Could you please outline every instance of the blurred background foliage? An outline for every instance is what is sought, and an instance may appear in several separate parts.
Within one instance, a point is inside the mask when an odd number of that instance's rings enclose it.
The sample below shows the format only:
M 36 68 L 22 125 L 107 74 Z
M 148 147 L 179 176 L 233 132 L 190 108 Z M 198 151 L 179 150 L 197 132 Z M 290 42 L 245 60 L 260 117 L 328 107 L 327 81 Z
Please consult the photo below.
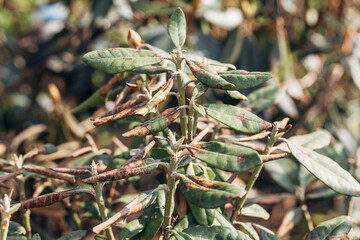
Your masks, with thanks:
M 359 157 L 360 129 L 360 0 L 252 0 L 204 0 L 182 1 L 110 0 L 74 0 L 70 1 L 42 0 L 0 0 L 0 157 L 5 158 L 6 154 L 14 152 L 24 153 L 40 142 L 50 142 L 62 146 L 58 158 L 66 158 L 86 141 L 85 132 L 95 133 L 90 119 L 95 109 L 74 115 L 70 111 L 85 100 L 108 81 L 111 76 L 95 70 L 81 62 L 81 56 L 90 50 L 112 47 L 127 47 L 127 31 L 134 28 L 146 42 L 170 52 L 173 47 L 165 29 L 170 15 L 178 5 L 184 10 L 188 23 L 188 36 L 186 44 L 187 51 L 195 51 L 201 55 L 221 61 L 234 64 L 237 68 L 252 71 L 270 71 L 274 76 L 271 84 L 278 84 L 286 90 L 275 106 L 270 105 L 261 115 L 268 121 L 274 121 L 289 116 L 293 125 L 290 135 L 306 133 L 324 127 L 337 139 L 327 153 L 335 160 L 341 163 L 360 179 Z M 318 222 L 340 213 L 345 215 L 339 196 L 328 202 L 330 208 L 314 203 L 311 210 Z M 96 129 L 96 137 L 100 146 L 110 146 L 113 135 L 124 131 L 115 123 L 109 127 Z M 293 208 L 294 203 L 288 201 L 270 208 L 272 220 L 264 224 L 273 229 L 277 228 L 286 210 Z M 207 92 L 206 98 L 210 101 L 221 101 L 234 104 L 239 102 L 216 90 Z M 271 188 L 265 192 L 282 191 L 266 182 L 260 182 Z M 360 221 L 359 211 L 353 211 L 356 221 Z

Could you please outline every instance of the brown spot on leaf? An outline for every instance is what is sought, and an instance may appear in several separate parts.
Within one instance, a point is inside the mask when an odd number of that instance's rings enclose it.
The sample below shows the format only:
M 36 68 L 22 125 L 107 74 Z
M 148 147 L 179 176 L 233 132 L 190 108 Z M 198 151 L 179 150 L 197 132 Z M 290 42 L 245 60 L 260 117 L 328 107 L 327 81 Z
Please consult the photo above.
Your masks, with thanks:
M 245 117 L 245 113 L 244 113 L 238 116 L 237 117 L 238 120 L 242 122 L 247 122 L 250 120 Z
M 250 73 L 250 72 L 243 70 L 245 71 L 241 71 L 241 74 L 245 75 L 249 75 Z
M 244 154 L 240 154 L 237 159 L 237 163 L 238 161 L 239 163 L 245 161 L 246 159 L 246 155 Z
M 195 182 L 197 184 L 203 187 L 209 188 L 219 183 L 220 182 L 212 180 L 201 178 L 202 177 L 192 176 L 188 176 L 188 178 Z

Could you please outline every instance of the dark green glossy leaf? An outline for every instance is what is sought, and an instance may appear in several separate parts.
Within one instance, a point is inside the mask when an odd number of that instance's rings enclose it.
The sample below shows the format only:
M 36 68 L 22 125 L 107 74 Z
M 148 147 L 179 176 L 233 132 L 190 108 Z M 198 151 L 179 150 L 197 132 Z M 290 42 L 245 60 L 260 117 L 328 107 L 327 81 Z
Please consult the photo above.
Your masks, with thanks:
M 281 159 L 274 161 L 266 162 L 264 166 L 265 169 L 269 172 L 271 176 L 274 181 L 285 189 L 290 192 L 295 192 L 296 188 L 299 184 L 297 176 L 299 169 L 299 165 L 289 158 L 283 158 L 285 159 Z
M 239 107 L 229 105 L 219 104 L 208 104 L 204 106 L 207 114 L 211 117 L 215 119 L 229 127 L 242 133 L 253 134 L 258 133 L 271 127 L 272 124 L 263 120 L 254 114 L 247 111 Z
M 269 85 L 271 86 L 264 87 L 257 90 L 253 92 L 247 96 L 248 100 L 245 102 L 243 102 L 243 106 L 247 107 L 259 112 L 267 109 L 273 106 L 278 100 L 281 95 L 282 91 L 282 90 L 279 86 L 273 85 Z
M 199 62 L 193 61 L 193 62 L 187 59 L 186 58 L 186 62 L 191 71 L 196 78 L 201 82 L 206 85 L 210 87 L 215 88 L 226 90 L 235 90 L 235 85 L 229 82 L 228 82 L 224 79 L 214 70 L 209 66 Z
M 238 145 L 234 145 L 226 143 L 220 142 L 201 142 L 193 146 L 197 149 L 189 149 L 194 156 L 194 157 L 212 166 L 226 171 L 235 172 L 240 172 L 247 171 L 254 168 L 262 162 L 258 153 L 252 149 Z
M 339 166 L 336 162 L 329 158 L 325 156 L 306 148 L 301 146 L 297 146 L 290 141 L 286 141 L 291 152 L 296 159 L 304 166 L 316 177 L 329 187 L 335 191 L 342 194 L 347 195 L 356 196 L 360 196 L 360 185 L 358 181 L 353 178 L 351 174 Z
M 191 213 L 185 216 L 177 223 L 173 229 L 174 230 L 179 232 L 183 230 L 184 229 L 192 227 L 196 225 L 197 225 L 197 223 L 195 219 Z
M 261 218 L 265 220 L 268 220 L 270 216 L 270 215 L 264 208 L 257 204 L 248 204 L 243 207 L 241 211 L 241 215 L 246 216 Z
M 180 180 L 181 191 L 182 191 L 187 201 L 200 207 L 205 208 L 215 208 L 223 205 L 228 202 L 232 201 L 233 199 L 241 197 L 245 193 L 244 189 L 228 183 L 220 182 L 197 177 L 193 176 L 182 176 Z
M 76 230 L 78 231 L 74 231 L 67 234 L 57 239 L 60 240 L 72 240 L 76 238 L 80 238 L 85 236 L 86 234 L 86 230 Z
M 186 37 L 186 21 L 185 16 L 183 12 L 180 8 L 177 8 L 170 17 L 167 28 L 171 40 L 176 47 L 181 47 L 184 45 Z
M 342 239 L 348 239 L 347 236 L 352 227 L 352 218 L 348 216 L 341 216 L 324 222 L 320 224 L 312 231 L 306 236 L 306 240 L 315 240 Z
M 98 50 L 87 53 L 83 56 L 82 60 L 89 65 L 99 70 L 112 74 L 120 73 L 130 71 L 137 68 L 158 63 L 162 61 L 162 58 L 154 52 L 150 50 L 146 50 L 126 48 L 112 48 L 110 49 L 106 49 Z
M 147 221 L 146 219 L 140 217 L 140 218 L 134 220 L 126 224 L 124 228 L 121 231 L 118 239 L 121 240 L 127 239 L 137 235 L 139 233 L 143 231 L 145 227 L 145 225 Z
M 183 232 L 177 232 L 179 235 L 185 239 L 194 240 L 212 239 L 233 240 L 250 240 L 252 239 L 245 234 L 241 232 L 236 230 L 234 231 L 233 229 L 222 226 L 213 226 L 209 227 L 203 226 L 196 226 L 198 227 L 194 227 L 188 228 L 183 230 Z
M 219 75 L 227 81 L 233 83 L 235 86 L 234 90 L 236 90 L 240 91 L 246 89 L 252 88 L 257 86 L 272 78 L 272 74 L 267 72 L 250 72 L 243 70 L 230 70 L 232 71 L 220 72 Z

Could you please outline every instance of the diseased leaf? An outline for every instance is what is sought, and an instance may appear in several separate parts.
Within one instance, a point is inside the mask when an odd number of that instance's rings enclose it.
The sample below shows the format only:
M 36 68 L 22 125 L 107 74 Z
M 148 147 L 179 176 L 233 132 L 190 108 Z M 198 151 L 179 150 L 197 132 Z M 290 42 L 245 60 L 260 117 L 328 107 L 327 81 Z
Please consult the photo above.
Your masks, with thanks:
M 266 162 L 264 166 L 265 169 L 269 172 L 271 176 L 274 181 L 285 189 L 290 192 L 295 192 L 296 188 L 299 184 L 298 180 L 297 175 L 299 171 L 299 165 L 289 158 L 283 158 L 285 159 L 281 159 L 274 161 Z
M 181 47 L 184 45 L 186 37 L 186 21 L 185 16 L 181 8 L 177 8 L 170 17 L 167 28 L 170 38 L 173 44 L 177 47 Z
M 163 130 L 173 122 L 177 118 L 180 113 L 181 109 L 175 107 L 173 108 L 167 109 L 161 113 L 159 117 L 154 118 L 127 132 L 123 134 L 124 137 L 145 136 L 157 133 Z
M 14 236 L 25 235 L 26 233 L 26 232 L 25 228 L 18 223 L 16 222 L 10 221 L 9 224 L 8 232 L 8 236 Z
M 230 82 L 235 85 L 234 91 L 235 90 L 240 91 L 246 89 L 252 88 L 257 86 L 272 78 L 272 74 L 267 72 L 250 72 L 243 70 L 230 70 L 232 71 L 221 72 L 218 74 L 228 82 Z
M 143 193 L 139 195 L 133 200 L 128 204 L 120 211 L 115 214 L 110 218 L 104 222 L 96 226 L 92 229 L 94 233 L 99 233 L 104 230 L 108 228 L 113 224 L 118 221 L 122 218 L 134 213 L 138 212 L 144 209 L 155 202 L 157 197 L 157 193 L 160 189 L 154 189 L 154 190 L 146 192 Z
M 239 107 L 229 105 L 219 104 L 208 104 L 204 106 L 206 112 L 209 116 L 231 128 L 238 131 L 242 133 L 251 134 L 258 133 L 271 127 L 272 124 L 263 120 L 254 114 L 247 111 Z
M 255 229 L 258 234 L 260 239 L 263 240 L 280 240 L 273 232 L 266 228 L 257 224 L 252 223 L 252 227 Z
M 299 207 L 292 209 L 288 212 L 286 214 L 282 221 L 282 222 L 277 232 L 277 235 L 281 238 L 283 237 L 289 232 L 300 222 L 303 217 L 302 209 Z
M 67 234 L 57 239 L 60 240 L 72 240 L 78 238 L 85 237 L 86 233 L 86 230 L 76 230 L 78 231 L 74 231 Z
M 191 61 L 202 62 L 200 63 L 211 65 L 212 68 L 217 67 L 220 69 L 223 69 L 223 70 L 219 70 L 219 71 L 224 71 L 224 69 L 227 70 L 227 68 L 229 68 L 235 70 L 236 70 L 236 68 L 233 64 L 220 62 L 216 60 L 206 57 L 196 54 L 190 52 L 187 52 L 183 53 L 183 55 L 184 57 L 191 60 Z M 215 69 L 213 70 L 217 71 L 219 69 Z
M 109 49 L 96 50 L 85 54 L 82 58 L 83 61 L 92 67 L 107 73 L 113 74 L 131 71 L 136 68 L 137 68 L 158 63 L 162 61 L 162 57 L 154 52 L 150 50 L 135 49 L 127 48 L 113 48 Z
M 316 177 L 329 187 L 335 191 L 342 194 L 347 195 L 356 196 L 360 196 L 360 185 L 358 181 L 353 178 L 351 174 L 339 166 L 336 162 L 329 158 L 325 156 L 306 148 L 301 146 L 297 146 L 290 141 L 285 141 L 288 145 L 289 149 L 294 157 L 304 166 Z
M 186 62 L 188 66 L 193 74 L 199 81 L 208 86 L 213 88 L 217 88 L 225 90 L 236 90 L 234 89 L 235 85 L 231 83 L 220 77 L 217 72 L 207 65 L 204 64 L 199 62 L 193 62 L 187 59 L 186 58 Z
M 228 183 L 221 182 L 215 181 L 193 176 L 181 176 L 180 183 L 181 189 L 187 201 L 200 207 L 205 208 L 215 208 L 223 205 L 228 202 L 232 201 L 233 199 L 241 197 L 245 193 L 244 189 Z
M 270 216 L 270 215 L 264 208 L 257 204 L 247 204 L 249 205 L 245 205 L 241 210 L 241 215 L 246 216 L 261 218 L 265 220 L 268 220 Z
M 86 183 L 90 183 L 116 180 L 139 175 L 146 174 L 155 170 L 160 163 L 155 161 L 152 159 L 144 159 L 145 156 L 155 144 L 155 141 L 151 141 L 144 149 L 135 155 L 119 168 L 108 171 L 102 173 L 82 180 L 82 181 Z
M 313 230 L 307 235 L 305 240 L 315 240 L 342 239 L 347 239 L 347 236 L 352 227 L 352 218 L 348 216 L 341 216 L 330 220 L 323 222 L 320 224 Z
M 271 107 L 276 103 L 281 95 L 283 89 L 276 85 L 271 85 L 259 89 L 253 92 L 247 96 L 248 100 L 245 102 L 243 102 L 243 106 L 250 108 L 258 112 L 262 111 Z
M 255 151 L 249 148 L 238 145 L 234 145 L 226 143 L 220 142 L 215 142 L 211 141 L 209 142 L 201 142 L 198 144 L 193 144 L 194 148 L 189 149 L 193 156 L 198 159 L 205 162 L 210 165 L 217 168 L 221 169 L 225 171 L 236 172 L 240 172 L 247 171 L 254 168 L 258 165 L 262 163 L 259 154 Z
M 195 87 L 193 90 L 192 95 L 194 98 L 198 98 L 204 94 L 208 89 L 208 86 L 201 82 L 199 82 Z
M 70 196 L 72 196 L 78 194 L 82 192 L 86 192 L 89 193 L 89 189 L 83 190 L 79 187 L 74 188 L 61 191 L 55 192 L 43 195 L 20 202 L 20 206 L 18 210 L 28 209 L 42 207 L 48 206 L 60 201 Z
M 154 66 L 145 66 L 133 69 L 132 71 L 134 72 L 148 74 L 158 74 L 166 72 L 172 72 L 173 70 L 171 68 L 162 66 L 160 65 L 156 65 Z
M 31 172 L 35 173 L 52 178 L 60 179 L 73 183 L 77 182 L 76 181 L 75 177 L 72 175 L 63 173 L 59 173 L 51 170 L 47 168 L 35 165 L 28 165 L 24 167 L 25 170 Z
M 247 101 L 248 99 L 247 97 L 240 92 L 235 90 L 226 90 L 227 94 L 232 98 L 234 99 Z
M 181 232 L 177 232 L 180 236 L 187 240 L 192 240 L 213 239 L 234 240 L 250 240 L 252 239 L 245 234 L 241 232 L 227 227 L 221 226 L 195 226 L 197 227 L 193 227 L 185 229 Z
M 53 144 L 49 144 L 49 143 L 40 146 L 34 149 L 27 153 L 24 157 L 27 158 L 31 158 L 38 155 L 49 154 L 55 153 L 57 150 L 57 149 Z

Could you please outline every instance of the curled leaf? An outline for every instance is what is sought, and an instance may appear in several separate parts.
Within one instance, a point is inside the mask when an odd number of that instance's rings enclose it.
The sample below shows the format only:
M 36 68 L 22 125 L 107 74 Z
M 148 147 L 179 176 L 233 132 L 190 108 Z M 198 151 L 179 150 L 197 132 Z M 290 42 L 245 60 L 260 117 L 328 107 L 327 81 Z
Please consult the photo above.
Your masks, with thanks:
M 0 176 L 0 182 L 1 182 L 14 178 L 22 173 L 22 171 L 17 171 L 12 173 L 1 175 Z
M 154 203 L 157 197 L 157 192 L 160 190 L 158 189 L 151 190 L 153 191 L 143 193 L 139 195 L 122 209 L 121 211 L 115 214 L 110 218 L 106 221 L 98 225 L 93 228 L 93 232 L 98 234 L 99 233 L 104 230 L 108 228 L 113 224 L 120 220 L 122 218 L 134 213 L 138 212 L 142 210 L 148 206 Z
M 177 118 L 180 113 L 181 109 L 175 107 L 173 108 L 167 109 L 160 114 L 160 116 L 150 120 L 135 128 L 123 134 L 124 137 L 145 136 L 159 132 L 163 130 L 173 122 Z
M 127 161 L 126 163 L 119 168 L 108 171 L 102 173 L 82 180 L 83 182 L 88 183 L 93 183 L 97 182 L 110 181 L 126 178 L 132 176 L 140 175 L 148 173 L 156 169 L 159 163 L 149 159 L 145 161 L 144 158 L 145 156 L 155 144 L 155 141 L 152 141 L 140 152 Z
M 39 166 L 34 165 L 30 165 L 23 168 L 26 169 L 24 170 L 31 172 L 39 174 L 45 176 L 53 178 L 60 179 L 73 183 L 77 182 L 76 181 L 75 177 L 73 175 L 62 173 L 55 172 L 47 168 L 46 168 Z
M 52 144 L 44 144 L 46 145 L 42 145 L 38 147 L 37 147 L 26 154 L 24 157 L 29 158 L 31 158 L 38 155 L 49 154 L 51 154 L 57 151 L 57 148 Z
M 47 206 L 51 205 L 64 199 L 65 198 L 81 193 L 82 191 L 79 186 L 75 188 L 69 189 L 62 191 L 47 194 L 34 198 L 32 198 L 22 202 L 20 202 L 20 206 L 19 210 L 35 208 Z

